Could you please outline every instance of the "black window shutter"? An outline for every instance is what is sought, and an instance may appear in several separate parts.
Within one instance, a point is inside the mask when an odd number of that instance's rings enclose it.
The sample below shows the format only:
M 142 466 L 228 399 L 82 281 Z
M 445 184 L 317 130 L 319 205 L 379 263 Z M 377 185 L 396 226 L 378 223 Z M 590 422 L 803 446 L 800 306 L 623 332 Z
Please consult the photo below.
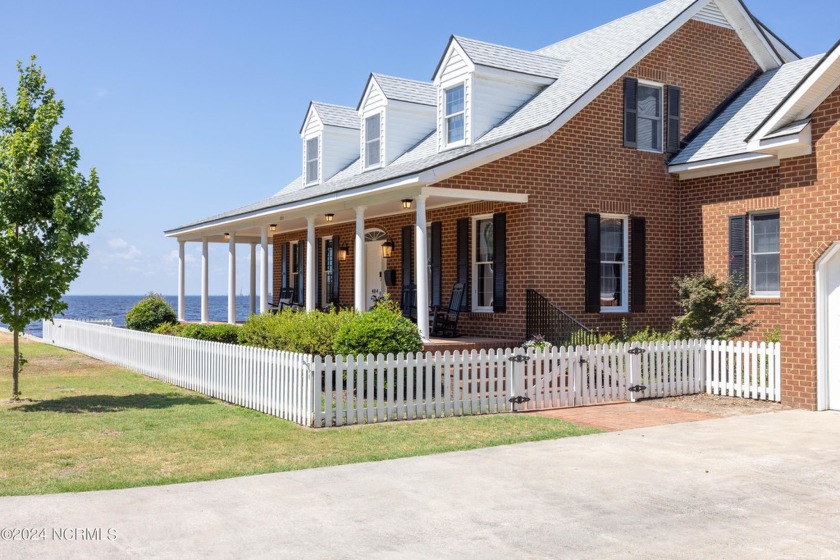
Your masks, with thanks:
M 494 277 L 493 300 L 493 312 L 506 312 L 506 213 L 498 213 L 493 215 L 493 273 Z
M 586 312 L 600 312 L 601 269 L 600 256 L 600 214 L 585 214 L 585 308 Z
M 431 301 L 431 305 L 441 305 L 442 271 L 442 228 L 440 222 L 435 222 L 431 224 L 431 246 L 430 250 L 431 260 L 431 284 L 430 289 Z
M 679 153 L 681 146 L 680 130 L 681 110 L 681 89 L 675 86 L 668 86 L 667 90 L 668 100 L 667 142 L 667 153 L 672 154 Z
M 457 263 L 457 283 L 463 284 L 467 297 L 462 298 L 462 310 L 469 310 L 469 301 L 470 294 L 469 281 L 470 259 L 470 245 L 469 240 L 471 219 L 467 218 L 457 220 L 457 253 L 456 257 Z
M 739 216 L 731 216 L 729 219 L 729 276 L 735 280 L 736 284 L 740 285 L 744 285 L 746 281 L 746 216 L 743 215 Z
M 638 94 L 637 90 L 638 86 L 638 80 L 634 78 L 625 78 L 624 83 L 624 146 L 630 148 L 637 148 L 637 115 L 638 109 L 637 104 Z
M 331 303 L 337 306 L 339 305 L 339 277 L 340 279 L 339 268 L 340 263 L 339 256 L 340 240 L 339 235 L 332 235 L 332 265 L 333 275 L 332 292 L 330 296 Z
M 630 291 L 630 310 L 634 312 L 644 312 L 646 303 L 646 221 L 644 217 L 631 217 L 630 222 L 630 248 L 631 252 L 630 271 L 630 278 L 631 282 Z
M 281 290 L 287 289 L 288 285 L 288 243 L 283 242 L 281 245 Z M 283 295 L 278 296 L 283 298 Z
M 402 284 L 404 288 L 412 284 L 413 273 L 412 275 L 412 259 L 414 251 L 413 248 L 413 232 L 414 226 L 404 226 L 402 229 L 402 243 L 401 248 L 402 252 L 401 256 L 402 274 Z

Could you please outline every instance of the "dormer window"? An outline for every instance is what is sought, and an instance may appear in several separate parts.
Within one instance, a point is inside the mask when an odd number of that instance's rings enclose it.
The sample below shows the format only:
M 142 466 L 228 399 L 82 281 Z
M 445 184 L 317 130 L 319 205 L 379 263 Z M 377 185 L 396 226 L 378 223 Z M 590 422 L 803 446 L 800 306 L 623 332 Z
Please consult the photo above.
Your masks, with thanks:
M 306 173 L 305 184 L 311 184 L 319 182 L 319 141 L 320 137 L 317 136 L 306 140 L 306 153 L 305 157 L 306 163 Z
M 365 118 L 365 168 L 379 167 L 381 163 L 381 113 Z
M 445 90 L 445 112 L 444 116 L 445 126 L 445 137 L 447 145 L 462 143 L 465 139 L 465 114 L 464 85 L 463 83 Z

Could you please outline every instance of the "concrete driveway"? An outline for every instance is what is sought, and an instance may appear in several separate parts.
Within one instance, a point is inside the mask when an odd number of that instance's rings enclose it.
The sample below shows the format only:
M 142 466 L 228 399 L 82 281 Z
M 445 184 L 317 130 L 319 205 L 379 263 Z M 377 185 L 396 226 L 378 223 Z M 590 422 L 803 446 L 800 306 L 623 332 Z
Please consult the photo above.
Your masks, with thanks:
M 584 437 L 433 456 L 200 483 L 104 492 L 0 499 L 0 524 L 4 528 L 46 528 L 46 539 L 38 542 L 0 541 L 0 558 L 64 557 L 291 558 L 625 558 L 837 558 L 840 549 L 840 413 L 782 412 L 639 429 Z

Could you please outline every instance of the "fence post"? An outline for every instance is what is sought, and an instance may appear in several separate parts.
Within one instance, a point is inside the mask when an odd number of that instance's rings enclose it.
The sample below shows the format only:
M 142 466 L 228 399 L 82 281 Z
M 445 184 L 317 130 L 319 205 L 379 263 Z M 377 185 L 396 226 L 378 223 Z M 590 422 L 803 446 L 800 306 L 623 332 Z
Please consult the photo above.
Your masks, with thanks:
M 642 393 L 646 388 L 640 385 L 639 382 L 641 379 L 641 356 L 646 350 L 641 348 L 638 342 L 634 342 L 631 347 L 627 352 L 630 358 L 629 363 L 629 367 L 627 387 L 627 391 L 630 403 L 635 403 L 637 399 L 636 393 Z
M 510 370 L 509 388 L 510 386 L 508 412 L 516 412 L 516 404 L 522 404 L 531 400 L 525 395 L 524 378 L 524 363 L 531 359 L 522 348 L 515 348 L 513 354 L 509 358 Z

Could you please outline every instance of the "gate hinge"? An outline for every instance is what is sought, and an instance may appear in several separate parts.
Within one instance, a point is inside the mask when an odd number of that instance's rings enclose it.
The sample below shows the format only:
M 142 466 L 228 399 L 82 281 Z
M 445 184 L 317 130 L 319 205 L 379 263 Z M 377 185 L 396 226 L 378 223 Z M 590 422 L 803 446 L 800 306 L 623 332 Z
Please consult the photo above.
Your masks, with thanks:
M 530 401 L 531 400 L 529 397 L 525 396 L 516 396 L 509 399 L 509 402 L 516 404 L 522 404 Z
M 528 362 L 531 358 L 530 356 L 526 355 L 514 355 L 509 358 L 509 361 L 516 363 L 521 363 Z
M 646 386 L 640 385 L 636 385 L 629 387 L 627 390 L 631 392 L 644 392 L 647 388 Z
M 635 355 L 640 355 L 646 352 L 647 351 L 643 348 L 639 347 L 635 347 L 627 351 L 628 354 Z

